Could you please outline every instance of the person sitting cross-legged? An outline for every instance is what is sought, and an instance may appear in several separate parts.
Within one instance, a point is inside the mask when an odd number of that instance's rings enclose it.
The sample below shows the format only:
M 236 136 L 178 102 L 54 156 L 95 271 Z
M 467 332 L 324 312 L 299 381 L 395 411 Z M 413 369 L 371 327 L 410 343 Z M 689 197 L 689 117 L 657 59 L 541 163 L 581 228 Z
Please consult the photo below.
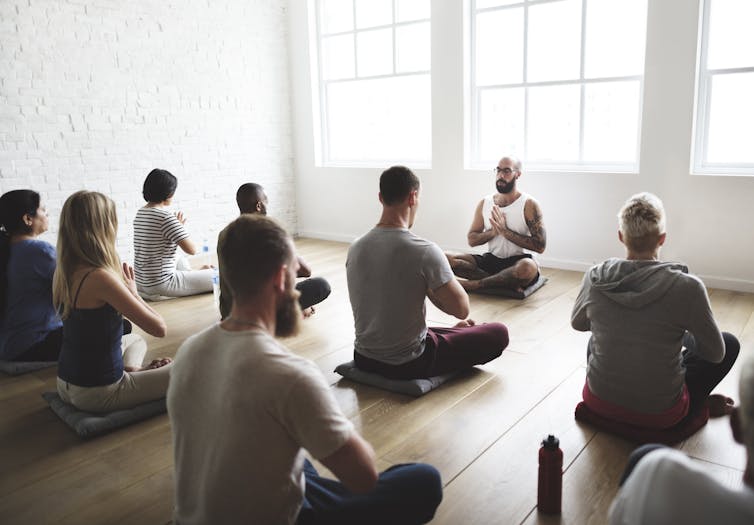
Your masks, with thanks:
M 442 497 L 442 486 L 438 470 L 423 464 L 396 465 L 377 475 L 373 448 L 357 433 L 349 419 L 344 416 L 328 384 L 315 363 L 293 354 L 275 338 L 295 335 L 302 317 L 294 282 L 298 267 L 292 240 L 276 222 L 261 215 L 242 214 L 218 235 L 219 277 L 232 292 L 231 312 L 225 319 L 188 338 L 177 351 L 166 402 L 173 432 L 175 475 L 175 522 L 185 525 L 214 523 L 223 524 L 271 523 L 280 524 L 416 524 L 430 522 Z M 305 451 L 325 465 L 339 480 L 322 477 L 305 457 Z
M 640 193 L 629 198 L 620 211 L 618 237 L 625 246 L 627 257 L 609 259 L 593 267 L 586 273 L 572 312 L 571 324 L 575 330 L 593 332 L 587 347 L 588 358 L 586 382 L 583 391 L 584 402 L 591 411 L 605 418 L 645 428 L 671 428 L 707 405 L 712 416 L 730 412 L 732 400 L 720 395 L 710 396 L 711 392 L 730 370 L 738 355 L 740 344 L 733 335 L 721 332 L 714 319 L 706 289 L 701 280 L 689 273 L 685 265 L 659 260 L 660 250 L 666 239 L 664 208 L 659 198 L 651 193 Z
M 742 488 L 732 488 L 711 476 L 705 462 L 692 460 L 682 452 L 660 445 L 645 445 L 632 453 L 621 481 L 621 487 L 611 507 L 610 520 L 611 525 L 704 525 L 714 523 L 729 525 L 749 525 L 754 523 L 754 358 L 750 357 L 743 363 L 739 383 L 740 405 L 731 412 L 730 423 L 735 441 L 745 446 L 746 452 Z
M 315 313 L 314 306 L 325 300 L 331 294 L 331 288 L 328 282 L 322 277 L 311 277 L 311 269 L 302 257 L 297 255 L 298 268 L 297 277 L 306 279 L 296 283 L 296 288 L 300 293 L 299 301 L 304 317 L 309 317 Z M 266 216 L 269 202 L 266 193 L 261 185 L 254 183 L 244 183 L 238 189 L 236 195 L 237 204 L 241 214 L 258 214 Z M 226 317 L 230 310 L 231 301 L 229 295 L 229 291 L 221 284 L 220 307 L 222 319 Z
M 412 171 L 402 166 L 394 166 L 381 173 L 379 198 L 383 209 L 380 220 L 373 229 L 355 241 L 348 250 L 346 265 L 349 295 L 355 322 L 355 337 L 354 360 L 357 368 L 393 379 L 415 379 L 442 375 L 488 362 L 500 356 L 509 341 L 507 328 L 501 323 L 477 324 L 467 317 L 469 313 L 469 297 L 453 275 L 447 259 L 437 245 L 410 232 L 419 206 L 420 181 Z M 426 297 L 441 310 L 461 320 L 455 327 L 426 327 L 425 302 Z
M 482 255 L 474 254 L 446 254 L 454 274 L 464 279 L 460 283 L 468 291 L 501 288 L 521 292 L 539 280 L 539 267 L 531 252 L 543 253 L 546 245 L 546 235 L 540 206 L 536 200 L 516 187 L 522 172 L 521 161 L 514 157 L 503 157 L 495 168 L 495 183 L 497 192 L 482 199 L 477 206 L 467 238 L 471 248 L 488 243 L 488 251 Z

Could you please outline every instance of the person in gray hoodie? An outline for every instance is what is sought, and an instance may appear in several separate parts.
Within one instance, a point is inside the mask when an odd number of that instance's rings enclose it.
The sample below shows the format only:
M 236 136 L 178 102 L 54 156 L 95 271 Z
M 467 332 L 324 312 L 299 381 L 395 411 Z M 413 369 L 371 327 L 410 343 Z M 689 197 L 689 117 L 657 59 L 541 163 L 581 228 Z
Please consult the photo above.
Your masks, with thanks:
M 575 330 L 592 332 L 587 351 L 587 377 L 583 392 L 585 404 L 593 411 L 608 418 L 649 428 L 669 428 L 704 406 L 709 406 L 711 415 L 722 415 L 730 412 L 733 401 L 724 396 L 710 396 L 711 392 L 730 370 L 741 347 L 734 336 L 720 331 L 714 319 L 706 289 L 700 279 L 688 273 L 688 268 L 683 264 L 659 261 L 659 252 L 666 239 L 664 208 L 659 198 L 649 193 L 640 193 L 629 198 L 619 213 L 619 238 L 626 248 L 626 259 L 611 258 L 593 267 L 585 274 L 582 287 L 573 309 L 571 323 Z

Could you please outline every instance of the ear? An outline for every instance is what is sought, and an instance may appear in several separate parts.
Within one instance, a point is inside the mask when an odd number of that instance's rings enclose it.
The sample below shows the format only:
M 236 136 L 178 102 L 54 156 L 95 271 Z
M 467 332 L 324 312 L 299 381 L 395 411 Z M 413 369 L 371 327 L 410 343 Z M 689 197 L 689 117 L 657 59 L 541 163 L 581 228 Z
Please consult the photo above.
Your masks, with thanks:
M 257 201 L 255 207 L 255 208 L 257 212 L 261 212 L 262 210 L 262 205 L 261 201 Z
M 383 196 L 382 198 L 381 192 L 378 192 L 378 198 L 380 202 L 380 203 L 384 205 Z
M 282 293 L 285 292 L 286 286 L 286 276 L 288 272 L 288 265 L 282 265 L 275 274 L 273 278 L 273 289 Z
M 618 231 L 618 237 L 620 242 L 624 244 L 625 244 L 624 241 L 622 233 L 619 229 Z
M 730 424 L 734 440 L 740 444 L 744 444 L 743 438 L 743 434 L 741 426 L 739 407 L 734 407 L 730 415 Z
M 23 221 L 24 219 L 24 224 L 27 226 L 31 226 L 33 221 L 33 220 L 32 216 L 27 213 L 28 214 L 24 214 Z
M 659 237 L 658 244 L 658 246 L 660 246 L 664 245 L 666 238 L 666 233 L 662 233 Z
M 412 207 L 416 205 L 418 197 L 418 190 L 414 190 L 409 193 L 408 202 L 409 206 Z

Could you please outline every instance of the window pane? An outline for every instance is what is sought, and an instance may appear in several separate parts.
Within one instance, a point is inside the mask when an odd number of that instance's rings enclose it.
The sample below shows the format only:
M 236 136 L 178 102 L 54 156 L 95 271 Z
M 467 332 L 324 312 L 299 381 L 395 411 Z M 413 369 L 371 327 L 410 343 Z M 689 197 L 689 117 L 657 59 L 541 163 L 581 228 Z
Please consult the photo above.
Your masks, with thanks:
M 353 30 L 353 5 L 352 0 L 321 0 L 320 20 L 321 24 L 321 31 L 323 34 L 347 31 Z
M 585 78 L 638 75 L 643 75 L 646 32 L 647 7 L 646 0 L 588 0 L 587 5 L 585 64 Z
M 392 74 L 393 70 L 392 29 L 382 29 L 357 33 L 357 49 L 358 77 Z
M 323 74 L 325 80 L 348 78 L 354 77 L 354 59 L 353 34 L 348 34 L 331 37 L 326 37 L 322 39 L 322 46 Z
M 754 32 L 751 27 L 754 20 L 754 0 L 715 0 L 711 2 L 707 68 L 714 69 L 754 66 Z
M 396 5 L 396 22 L 403 22 L 422 19 L 430 19 L 430 0 L 397 0 Z
M 477 85 L 486 85 L 510 83 L 520 83 L 523 79 L 523 8 L 513 8 L 504 10 L 483 13 L 476 15 L 475 57 L 476 81 Z
M 393 20 L 392 7 L 392 0 L 356 0 L 356 27 L 360 29 L 363 28 L 387 25 L 392 24 Z
M 528 113 L 529 123 L 527 132 L 528 148 L 526 160 L 547 162 L 554 161 L 576 161 L 579 157 L 580 85 L 566 85 L 562 86 L 529 87 Z
M 711 88 L 707 161 L 713 163 L 754 163 L 754 95 L 754 73 L 715 75 L 711 80 Z
M 563 1 L 534 5 L 529 8 L 528 59 L 527 81 L 531 82 L 574 79 L 580 78 L 581 18 L 581 0 L 563 0 Z
M 509 89 L 487 89 L 482 91 L 480 95 L 479 112 L 479 135 L 478 139 L 480 160 L 489 162 L 491 168 L 504 154 L 512 154 L 523 157 L 524 151 L 524 88 L 511 88 Z
M 481 9 L 489 7 L 493 7 L 513 4 L 518 3 L 523 3 L 525 0 L 476 0 L 476 8 Z
M 430 24 L 427 22 L 423 23 L 396 27 L 396 72 L 400 73 L 414 71 L 428 71 L 431 66 L 431 48 Z
M 425 74 L 329 84 L 327 92 L 328 113 L 329 161 L 384 162 L 400 161 L 429 163 L 431 159 L 431 119 L 430 76 Z
M 640 84 L 637 80 L 629 82 L 608 82 L 585 85 L 584 157 L 585 162 L 616 162 L 629 163 L 635 160 L 637 153 L 637 144 L 639 117 Z

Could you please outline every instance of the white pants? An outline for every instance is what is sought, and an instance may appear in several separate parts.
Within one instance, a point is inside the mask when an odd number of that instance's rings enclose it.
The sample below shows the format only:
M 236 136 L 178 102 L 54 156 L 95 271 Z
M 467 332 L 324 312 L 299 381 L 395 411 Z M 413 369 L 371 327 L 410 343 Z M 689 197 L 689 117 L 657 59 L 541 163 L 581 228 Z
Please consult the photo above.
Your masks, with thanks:
M 205 269 L 203 270 L 176 271 L 170 279 L 164 283 L 154 286 L 138 286 L 139 294 L 148 299 L 153 300 L 160 296 L 167 297 L 180 297 L 194 295 L 213 291 L 212 280 L 215 269 Z
M 124 372 L 121 379 L 112 384 L 94 387 L 86 387 L 78 386 L 57 378 L 57 391 L 62 400 L 81 410 L 95 412 L 107 412 L 134 407 L 134 406 L 165 397 L 168 385 L 171 364 L 159 368 L 134 372 Z M 141 367 L 147 348 L 146 342 L 140 335 L 134 334 L 122 335 L 122 347 L 124 367 Z

